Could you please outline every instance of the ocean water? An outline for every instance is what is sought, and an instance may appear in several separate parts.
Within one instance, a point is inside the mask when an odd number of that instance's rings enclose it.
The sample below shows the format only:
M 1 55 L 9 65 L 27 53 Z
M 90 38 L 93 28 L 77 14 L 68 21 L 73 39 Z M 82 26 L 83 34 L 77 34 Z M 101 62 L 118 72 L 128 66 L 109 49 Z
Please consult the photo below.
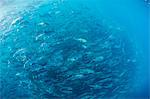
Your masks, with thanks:
M 108 0 L 110 1 L 102 0 L 29 0 L 31 1 L 23 0 L 1 0 L 0 3 L 0 99 L 149 99 L 149 24 L 149 12 L 150 0 Z

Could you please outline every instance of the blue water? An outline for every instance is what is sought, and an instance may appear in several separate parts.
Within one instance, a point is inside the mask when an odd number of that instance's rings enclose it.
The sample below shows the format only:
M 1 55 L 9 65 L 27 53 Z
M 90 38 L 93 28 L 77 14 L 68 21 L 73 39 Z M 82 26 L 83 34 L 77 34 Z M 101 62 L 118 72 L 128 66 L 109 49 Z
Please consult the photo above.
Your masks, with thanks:
M 149 99 L 149 44 L 149 0 L 108 0 L 110 1 L 102 0 L 32 0 L 28 1 L 22 0 L 1 0 L 0 3 L 0 99 Z

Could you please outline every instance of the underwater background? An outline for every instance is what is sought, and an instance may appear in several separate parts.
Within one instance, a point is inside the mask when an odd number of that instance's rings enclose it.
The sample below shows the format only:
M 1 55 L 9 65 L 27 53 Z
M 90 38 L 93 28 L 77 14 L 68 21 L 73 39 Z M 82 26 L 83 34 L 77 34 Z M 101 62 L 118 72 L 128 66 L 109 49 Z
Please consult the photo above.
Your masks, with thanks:
M 0 0 L 0 99 L 149 99 L 149 31 L 149 12 L 150 0 L 69 0 Z

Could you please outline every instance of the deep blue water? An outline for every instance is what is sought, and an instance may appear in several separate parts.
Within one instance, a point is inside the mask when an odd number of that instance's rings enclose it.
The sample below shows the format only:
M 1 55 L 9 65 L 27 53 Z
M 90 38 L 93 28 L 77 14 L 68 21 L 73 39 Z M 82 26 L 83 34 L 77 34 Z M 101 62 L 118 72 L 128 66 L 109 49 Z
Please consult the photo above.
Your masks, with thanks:
M 107 98 L 116 99 L 148 99 L 149 97 L 149 42 L 149 1 L 139 0 L 108 0 L 110 1 L 102 0 L 32 0 L 28 1 L 20 0 L 1 0 L 0 3 L 0 83 L 0 98 L 3 99 L 103 99 Z

